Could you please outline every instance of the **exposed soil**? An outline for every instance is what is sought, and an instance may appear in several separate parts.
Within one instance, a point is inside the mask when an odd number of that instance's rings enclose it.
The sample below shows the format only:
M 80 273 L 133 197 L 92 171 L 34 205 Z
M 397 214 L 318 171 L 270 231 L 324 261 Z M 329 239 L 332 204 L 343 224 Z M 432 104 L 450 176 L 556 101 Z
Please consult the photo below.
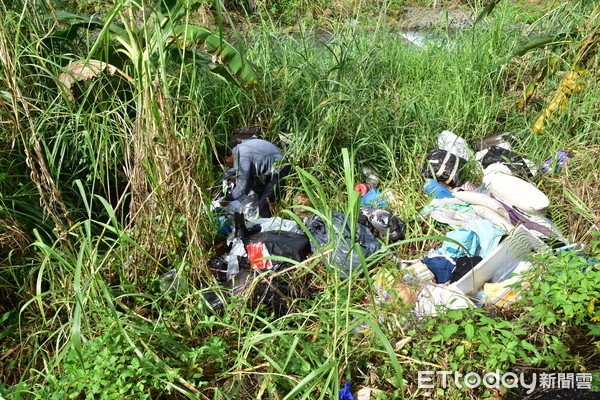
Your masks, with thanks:
M 456 8 L 440 7 L 436 8 L 406 7 L 402 16 L 397 23 L 398 28 L 402 30 L 411 30 L 426 29 L 435 26 L 445 26 L 450 29 L 456 29 L 463 28 L 469 25 L 476 16 L 473 16 L 471 12 Z

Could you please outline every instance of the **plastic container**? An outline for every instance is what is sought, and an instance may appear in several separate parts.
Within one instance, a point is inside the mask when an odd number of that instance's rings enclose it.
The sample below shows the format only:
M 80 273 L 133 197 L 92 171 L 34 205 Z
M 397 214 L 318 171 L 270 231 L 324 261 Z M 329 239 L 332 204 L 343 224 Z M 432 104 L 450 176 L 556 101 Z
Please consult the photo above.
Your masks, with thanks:
M 507 270 L 517 265 L 519 261 L 524 259 L 530 254 L 545 247 L 544 243 L 524 227 L 518 226 L 499 246 L 458 281 L 451 284 L 449 287 L 459 289 L 468 296 L 475 297 L 477 292 L 482 289 L 484 284 L 488 282 L 492 282 L 495 275 L 500 271 Z

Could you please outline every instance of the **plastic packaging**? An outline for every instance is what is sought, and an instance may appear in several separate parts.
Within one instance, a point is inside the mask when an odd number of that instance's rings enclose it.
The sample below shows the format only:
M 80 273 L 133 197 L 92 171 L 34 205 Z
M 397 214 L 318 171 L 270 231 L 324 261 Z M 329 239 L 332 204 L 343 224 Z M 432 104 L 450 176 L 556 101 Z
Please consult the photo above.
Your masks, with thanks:
M 262 259 L 262 258 L 271 256 L 264 243 L 260 242 L 256 243 L 250 244 L 246 247 L 250 264 L 253 268 L 257 268 L 261 270 L 268 269 L 272 269 L 273 265 L 270 259 Z
M 164 274 L 161 278 L 159 282 L 160 291 L 164 294 L 170 293 L 174 293 L 178 292 L 187 288 L 187 284 L 185 280 L 181 276 L 177 276 L 177 269 L 172 269 Z
M 492 146 L 481 160 L 481 165 L 485 168 L 494 163 L 500 163 L 506 165 L 515 175 L 529 179 L 533 177 L 528 165 L 521 156 L 511 151 L 498 146 Z
M 423 187 L 423 191 L 431 195 L 435 195 L 436 200 L 437 199 L 451 197 L 453 196 L 453 193 L 448 190 L 445 186 L 435 180 L 431 179 L 427 179 Z
M 366 180 L 365 181 L 367 185 L 373 186 L 377 186 L 379 183 L 379 178 L 374 172 L 374 171 L 367 167 L 363 167 L 362 171 L 365 176 Z
M 292 220 L 283 219 L 279 217 L 273 217 L 271 218 L 263 218 L 253 219 L 249 220 L 247 226 L 251 229 L 258 226 L 261 232 L 274 231 L 285 231 L 289 232 L 302 233 L 302 230 L 298 228 L 298 226 L 296 222 Z
M 246 220 L 255 219 L 259 217 L 258 195 L 254 191 L 250 191 L 250 193 L 242 200 L 239 208 L 239 212 L 243 214 Z
M 442 149 L 456 156 L 464 159 L 468 161 L 471 157 L 468 145 L 465 139 L 459 136 L 448 130 L 443 130 L 438 136 L 438 148 Z

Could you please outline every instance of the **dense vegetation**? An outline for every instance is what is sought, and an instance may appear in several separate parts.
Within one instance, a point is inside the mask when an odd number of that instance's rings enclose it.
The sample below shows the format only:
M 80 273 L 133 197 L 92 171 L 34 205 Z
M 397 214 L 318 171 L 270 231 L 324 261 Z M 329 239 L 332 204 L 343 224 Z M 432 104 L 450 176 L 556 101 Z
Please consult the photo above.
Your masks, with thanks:
M 304 23 L 291 30 L 278 27 L 280 23 L 298 22 L 285 11 L 310 9 L 314 16 L 332 5 L 291 2 L 258 3 L 243 34 L 229 23 L 242 18 L 249 4 L 174 0 L 140 2 L 117 0 L 109 8 L 97 2 L 0 1 L 0 398 L 21 399 L 101 398 L 105 399 L 182 398 L 248 399 L 335 398 L 344 382 L 373 387 L 373 399 L 417 397 L 425 393 L 416 386 L 416 371 L 426 369 L 473 371 L 598 371 L 600 304 L 599 242 L 600 90 L 598 75 L 599 7 L 587 1 L 550 2 L 536 8 L 530 25 L 514 26 L 525 18 L 518 2 L 493 2 L 477 24 L 451 33 L 441 23 L 425 48 L 407 44 L 388 23 L 386 11 L 405 4 L 399 0 L 379 10 L 358 2 L 341 2 L 345 13 L 328 14 L 326 31 Z M 400 258 L 420 257 L 447 228 L 418 215 L 428 198 L 422 192 L 421 163 L 439 132 L 447 128 L 469 140 L 506 130 L 517 133 L 517 151 L 538 164 L 561 149 L 575 154 L 569 165 L 536 181 L 551 200 L 549 215 L 571 241 L 587 245 L 581 257 L 566 253 L 540 255 L 523 300 L 512 308 L 453 311 L 437 318 L 418 320 L 398 304 L 373 304 L 372 273 L 393 263 L 392 259 L 367 260 L 372 272 L 344 281 L 319 257 L 287 275 L 290 286 L 309 287 L 314 297 L 295 301 L 283 317 L 245 296 L 227 299 L 224 309 L 214 313 L 203 301 L 203 290 L 217 286 L 207 260 L 224 249 L 225 239 L 218 234 L 210 203 L 221 172 L 211 165 L 215 146 L 228 142 L 234 128 L 261 125 L 268 139 L 286 138 L 286 148 L 296 168 L 278 210 L 283 217 L 300 219 L 308 210 L 333 208 L 355 217 L 358 196 L 351 188 L 363 179 L 360 166 L 376 168 L 383 188 L 395 194 L 394 210 L 407 222 L 407 242 L 388 247 Z M 429 395 L 439 398 L 484 398 L 494 394 L 485 388 L 467 389 L 433 390 Z M 177 290 L 165 291 L 159 282 L 164 273 L 175 268 L 181 283 Z M 451 4 L 483 12 L 482 1 L 456 2 Z M 469 163 L 466 172 L 473 182 L 481 180 L 478 169 Z M 573 81 L 564 80 L 570 71 L 577 75 Z M 297 206 L 305 195 L 310 206 Z M 239 12 L 232 19 L 225 8 Z

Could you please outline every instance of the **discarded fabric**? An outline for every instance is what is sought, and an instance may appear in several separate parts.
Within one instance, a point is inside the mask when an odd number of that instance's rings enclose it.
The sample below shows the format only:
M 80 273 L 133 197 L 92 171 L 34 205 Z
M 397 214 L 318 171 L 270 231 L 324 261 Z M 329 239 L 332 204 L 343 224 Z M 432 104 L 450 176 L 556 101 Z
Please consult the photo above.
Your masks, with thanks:
M 476 233 L 478 239 L 479 247 L 476 255 L 486 258 L 498 245 L 505 232 L 502 228 L 492 222 L 483 219 L 481 220 L 473 220 L 469 222 L 469 229 Z
M 360 209 L 359 214 L 358 222 L 363 225 L 373 229 L 380 235 L 382 239 L 389 238 L 390 243 L 405 239 L 405 224 L 398 218 L 394 216 L 388 211 L 376 208 L 365 207 Z
M 472 303 L 459 288 L 429 285 L 424 285 L 419 294 L 413 312 L 419 316 L 437 316 L 439 312 L 448 309 L 459 309 L 468 308 L 474 306 Z
M 505 218 L 499 214 L 492 210 L 484 206 L 476 205 L 471 205 L 471 207 L 477 216 L 482 219 L 489 221 L 495 225 L 500 227 L 506 232 L 512 231 L 513 225 L 510 220 Z
M 508 214 L 502 205 L 496 200 L 488 195 L 476 192 L 471 191 L 453 192 L 454 197 L 472 205 L 478 205 L 486 207 L 497 213 L 504 218 L 507 219 L 509 218 Z
M 456 266 L 451 276 L 451 282 L 455 282 L 461 279 L 465 275 L 471 271 L 478 263 L 482 261 L 483 258 L 478 256 L 468 257 L 464 256 L 457 259 L 455 261 Z
M 538 237 L 558 241 L 561 246 L 567 244 L 568 240 L 564 237 L 558 228 L 548 219 L 539 215 L 529 214 L 521 211 L 502 202 L 501 203 L 508 213 L 512 224 L 517 225 L 521 225 L 530 230 L 535 235 Z
M 469 221 L 480 218 L 475 213 L 472 207 L 466 203 L 454 197 L 449 198 L 433 199 L 421 212 L 421 214 L 426 216 L 428 215 L 437 221 L 443 223 L 450 225 L 451 227 L 459 229 L 468 226 Z
M 465 256 L 472 256 L 477 253 L 479 246 L 479 239 L 476 233 L 467 229 L 458 229 L 446 233 L 446 237 L 454 241 L 444 241 L 440 249 L 430 252 L 427 256 L 448 256 L 454 258 Z M 455 242 L 461 243 L 460 245 L 456 243 Z
M 444 284 L 451 280 L 452 271 L 455 269 L 455 264 L 453 260 L 449 258 L 443 257 L 430 257 L 432 258 L 425 257 L 422 261 L 431 271 L 435 275 L 437 283 Z

